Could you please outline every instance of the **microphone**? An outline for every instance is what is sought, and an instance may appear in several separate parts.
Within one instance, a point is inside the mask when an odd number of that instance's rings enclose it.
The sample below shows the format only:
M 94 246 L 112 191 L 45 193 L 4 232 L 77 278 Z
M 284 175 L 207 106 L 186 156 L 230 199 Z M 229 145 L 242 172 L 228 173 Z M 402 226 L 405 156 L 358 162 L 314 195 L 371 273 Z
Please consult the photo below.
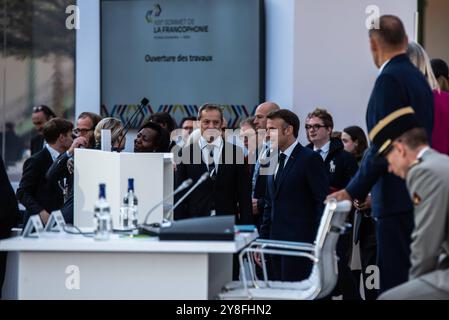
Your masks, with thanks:
M 149 101 L 145 96 L 141 101 L 141 103 L 137 109 L 128 120 L 125 124 L 120 133 L 120 135 L 123 131 L 124 133 L 121 138 L 118 145 L 120 146 L 124 138 L 128 132 L 131 126 L 132 121 L 136 118 L 136 117 L 142 110 L 147 104 L 148 106 Z M 116 151 L 120 151 L 122 150 L 118 150 Z
M 179 199 L 176 204 L 175 203 L 169 211 L 168 211 L 166 220 L 170 221 L 171 219 L 172 214 L 176 208 L 177 207 L 183 202 L 185 198 L 191 194 L 198 186 L 204 182 L 209 178 L 210 178 L 210 174 L 209 172 L 205 172 L 190 189 L 190 190 Z
M 151 211 L 152 211 L 157 207 L 163 202 L 158 203 L 155 207 L 151 209 L 147 216 L 143 225 L 139 226 L 139 234 L 147 234 L 151 236 L 159 236 L 160 230 L 162 227 L 166 227 L 171 225 L 170 218 L 171 220 L 171 213 L 189 194 L 195 190 L 198 186 L 209 178 L 209 172 L 205 172 L 198 180 L 182 198 L 178 200 L 178 202 L 170 208 L 167 218 L 164 218 L 161 224 L 157 223 L 150 225 L 146 225 L 146 221 Z M 185 181 L 189 182 L 188 186 L 180 190 L 184 183 L 174 191 L 173 195 L 186 188 L 193 182 L 189 179 Z M 169 198 L 167 197 L 164 201 Z
M 151 208 L 146 215 L 144 221 L 143 225 L 147 224 L 147 221 L 152 212 L 156 209 L 171 197 L 184 190 L 190 186 L 193 182 L 193 180 L 192 179 L 188 179 L 184 181 L 183 181 L 181 185 L 175 190 L 166 197 L 161 201 Z

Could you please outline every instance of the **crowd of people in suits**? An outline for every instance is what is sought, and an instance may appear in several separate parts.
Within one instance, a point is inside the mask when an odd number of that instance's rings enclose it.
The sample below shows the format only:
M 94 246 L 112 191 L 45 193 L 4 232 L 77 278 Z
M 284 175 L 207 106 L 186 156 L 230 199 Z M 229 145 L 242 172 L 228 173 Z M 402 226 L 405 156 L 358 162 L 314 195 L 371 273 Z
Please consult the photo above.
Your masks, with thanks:
M 255 224 L 262 238 L 268 239 L 312 243 L 327 199 L 350 200 L 354 205 L 348 220 L 354 228 L 340 236 L 337 247 L 339 280 L 332 296 L 340 296 L 344 299 L 361 299 L 360 280 L 365 299 L 388 298 L 410 298 L 417 297 L 449 298 L 448 256 L 449 252 L 449 179 L 437 178 L 439 170 L 449 168 L 449 144 L 449 71 L 446 63 L 439 59 L 430 60 L 424 49 L 417 43 L 409 42 L 402 23 L 396 16 L 382 16 L 379 20 L 380 28 L 370 30 L 369 39 L 374 62 L 380 70 L 367 109 L 366 118 L 370 144 L 363 129 L 358 126 L 346 127 L 336 134 L 332 115 L 322 107 L 312 110 L 302 122 L 295 113 L 272 102 L 261 103 L 255 110 L 255 115 L 241 121 L 238 134 L 229 134 L 222 108 L 214 104 L 204 104 L 195 116 L 184 118 L 178 126 L 168 113 L 155 113 L 139 129 L 134 142 L 134 152 L 174 152 L 175 188 L 188 178 L 197 181 L 206 171 L 210 177 L 175 210 L 174 216 L 176 220 L 213 215 L 234 215 L 238 224 Z M 15 195 L 0 160 L 0 181 L 2 209 L 0 213 L 0 238 L 7 238 L 19 215 L 17 200 L 26 208 L 21 222 L 25 223 L 31 215 L 39 215 L 45 225 L 52 211 L 61 210 L 68 224 L 73 222 L 73 199 L 74 149 L 79 148 L 100 149 L 102 129 L 111 130 L 111 151 L 123 151 L 126 141 L 124 126 L 118 119 L 101 117 L 91 112 L 83 112 L 78 116 L 75 128 L 71 122 L 57 117 L 49 106 L 41 105 L 33 109 L 32 120 L 38 133 L 31 141 L 31 157 L 24 162 L 22 179 Z M 306 278 L 311 270 L 311 264 L 300 258 L 269 256 L 267 263 L 271 280 L 296 281 Z M 309 143 L 304 146 L 297 140 L 302 123 Z M 368 270 L 379 270 L 372 286 L 367 285 L 371 275 Z M 5 256 L 0 252 L 0 276 L 4 273 Z M 431 200 L 425 199 L 427 186 L 435 191 Z M 395 161 L 405 154 L 408 160 L 395 167 Z M 410 288 L 421 295 L 406 295 Z M 431 254 L 422 253 L 426 246 L 430 246 Z M 438 269 L 439 274 L 421 278 Z M 415 164 L 416 159 L 427 165 Z M 178 193 L 175 201 L 185 194 Z M 259 264 L 261 256 L 254 258 Z M 424 287 L 419 281 L 427 281 Z

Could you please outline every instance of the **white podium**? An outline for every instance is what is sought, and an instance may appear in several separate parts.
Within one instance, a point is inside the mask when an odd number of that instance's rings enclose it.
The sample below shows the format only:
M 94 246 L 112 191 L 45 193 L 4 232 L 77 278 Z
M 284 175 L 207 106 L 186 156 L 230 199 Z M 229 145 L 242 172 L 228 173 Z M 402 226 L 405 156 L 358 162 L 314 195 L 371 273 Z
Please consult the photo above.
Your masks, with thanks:
M 173 175 L 173 154 L 169 153 L 121 153 L 84 149 L 75 149 L 74 190 L 74 225 L 81 227 L 92 227 L 94 206 L 95 202 L 98 198 L 99 183 L 106 183 L 106 198 L 110 205 L 114 228 L 118 225 L 121 202 L 127 191 L 128 178 L 134 178 L 135 193 L 139 201 L 139 223 L 142 223 L 148 210 L 173 191 L 174 180 Z M 161 222 L 163 217 L 163 206 L 159 206 L 151 215 L 148 222 Z M 173 205 L 173 197 L 167 201 L 168 205 Z

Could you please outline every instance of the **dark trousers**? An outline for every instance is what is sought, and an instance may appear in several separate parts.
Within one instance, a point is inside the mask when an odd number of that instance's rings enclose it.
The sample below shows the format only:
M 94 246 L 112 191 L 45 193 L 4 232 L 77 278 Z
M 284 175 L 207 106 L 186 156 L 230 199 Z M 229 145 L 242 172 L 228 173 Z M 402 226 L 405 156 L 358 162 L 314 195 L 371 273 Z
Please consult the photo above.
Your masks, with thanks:
M 270 275 L 270 280 L 283 281 L 299 281 L 308 278 L 312 269 L 312 263 L 309 259 L 305 258 L 301 258 L 288 256 L 270 255 L 270 263 L 271 269 Z
M 377 264 L 379 268 L 380 276 L 380 287 L 379 294 L 408 281 L 408 273 L 411 266 L 410 259 L 410 254 L 411 236 L 414 226 L 413 211 L 410 211 L 396 215 L 377 219 L 376 227 L 377 243 Z
M 338 241 L 336 250 L 338 258 L 338 278 L 336 286 L 331 296 L 337 296 L 342 295 L 344 300 L 359 300 L 361 299 L 357 285 L 356 279 L 349 266 L 349 258 L 351 251 L 352 234 L 348 232 L 348 233 L 340 235 Z
M 378 295 L 378 290 L 375 288 L 368 288 L 366 285 L 368 278 L 371 274 L 366 273 L 369 266 L 375 266 L 376 264 L 377 247 L 376 232 L 376 223 L 373 218 L 369 217 L 363 217 L 360 224 L 360 229 L 359 244 L 361 264 L 361 271 L 357 271 L 353 271 L 357 280 L 357 288 L 359 288 L 360 272 L 361 272 L 362 276 L 365 300 L 376 300 Z

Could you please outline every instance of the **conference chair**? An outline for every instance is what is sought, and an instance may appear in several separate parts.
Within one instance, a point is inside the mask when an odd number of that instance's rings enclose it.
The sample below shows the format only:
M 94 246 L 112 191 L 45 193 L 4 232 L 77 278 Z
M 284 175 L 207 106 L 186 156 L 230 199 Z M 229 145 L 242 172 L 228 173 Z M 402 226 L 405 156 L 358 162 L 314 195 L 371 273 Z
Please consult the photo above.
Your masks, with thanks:
M 336 245 L 340 234 L 344 233 L 348 225 L 344 222 L 351 208 L 351 202 L 347 201 L 338 202 L 334 198 L 326 204 L 314 244 L 306 243 L 269 240 L 257 240 L 239 254 L 240 272 L 241 281 L 234 281 L 227 284 L 218 296 L 220 300 L 253 299 L 278 299 L 311 300 L 325 297 L 331 293 L 337 282 L 338 273 L 337 264 Z M 307 279 L 294 282 L 268 281 L 265 254 L 276 255 L 283 255 L 299 257 L 310 259 L 313 263 L 312 271 Z M 254 256 L 255 252 L 260 255 L 264 280 L 257 279 Z

